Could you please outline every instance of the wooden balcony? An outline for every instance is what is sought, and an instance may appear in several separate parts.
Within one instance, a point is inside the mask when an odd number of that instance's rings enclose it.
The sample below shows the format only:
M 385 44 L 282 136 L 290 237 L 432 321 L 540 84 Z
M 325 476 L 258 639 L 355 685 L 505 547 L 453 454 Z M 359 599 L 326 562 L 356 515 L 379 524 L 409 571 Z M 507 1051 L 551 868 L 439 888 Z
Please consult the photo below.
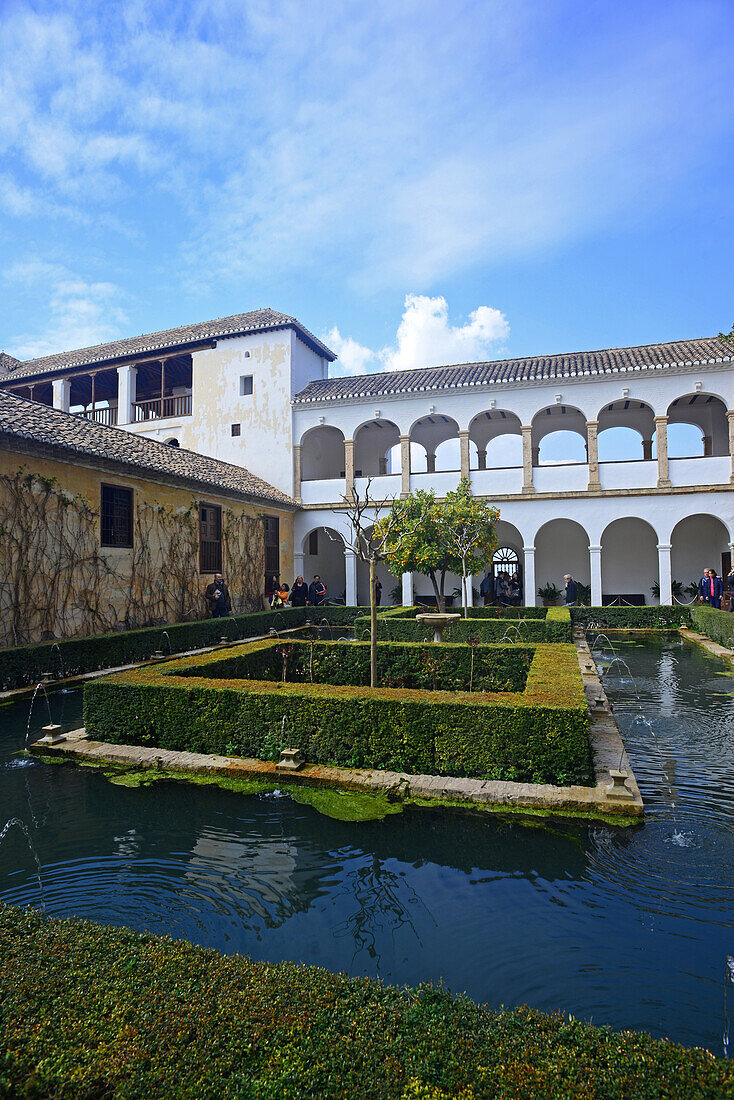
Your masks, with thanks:
M 174 418 L 191 415 L 192 407 L 192 394 L 185 394 L 139 401 L 134 403 L 135 421 L 136 423 L 165 418 Z
M 93 420 L 99 423 L 114 426 L 118 424 L 118 410 L 116 406 L 111 407 L 101 407 L 88 409 L 76 414 L 86 419 Z

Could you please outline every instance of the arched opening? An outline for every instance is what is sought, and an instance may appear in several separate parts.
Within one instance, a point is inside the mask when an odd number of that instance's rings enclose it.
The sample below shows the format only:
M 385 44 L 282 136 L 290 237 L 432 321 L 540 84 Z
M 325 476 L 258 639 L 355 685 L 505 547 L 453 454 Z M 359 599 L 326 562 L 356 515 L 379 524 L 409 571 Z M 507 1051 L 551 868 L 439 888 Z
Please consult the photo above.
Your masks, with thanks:
M 322 425 L 308 431 L 301 439 L 301 474 L 302 480 L 338 479 L 344 477 L 345 460 L 344 455 L 344 435 L 337 427 Z
M 453 418 L 440 414 L 431 414 L 416 421 L 410 432 L 411 441 L 424 449 L 426 467 L 425 472 L 456 471 L 460 469 L 459 426 Z M 413 472 L 423 472 L 423 470 L 416 470 Z
M 725 524 L 717 517 L 707 514 L 695 514 L 680 520 L 674 528 L 671 537 L 671 572 L 673 581 L 679 583 L 680 589 L 676 586 L 675 595 L 687 603 L 696 597 L 691 586 L 697 585 L 705 568 L 714 568 L 717 574 L 725 579 L 731 567 L 731 536 Z
M 652 442 L 654 431 L 654 413 L 652 408 L 644 402 L 623 399 L 607 405 L 600 411 L 598 418 L 598 456 L 600 462 L 609 462 L 647 460 L 652 459 Z
M 727 455 L 729 450 L 727 410 L 723 400 L 710 394 L 694 393 L 680 397 L 673 401 L 667 410 L 668 420 L 668 458 L 706 457 Z
M 535 557 L 536 579 L 539 586 L 553 583 L 562 593 L 564 589 L 564 576 L 569 573 L 578 584 L 590 587 L 589 538 L 584 528 L 577 522 L 562 517 L 548 522 L 541 527 L 535 537 Z M 578 594 L 582 598 L 587 594 L 582 591 Z
M 304 536 L 302 543 L 303 559 L 303 575 L 307 584 L 311 584 L 317 574 L 327 587 L 327 600 L 332 601 L 345 598 L 346 582 L 345 547 L 342 537 L 335 529 L 324 526 L 314 528 Z
M 586 418 L 579 409 L 565 405 L 557 404 L 545 408 L 536 414 L 532 421 L 532 435 L 533 465 L 561 465 L 587 463 L 586 436 Z
M 469 427 L 470 449 L 470 469 L 490 469 L 522 467 L 522 429 L 520 419 L 513 413 L 503 410 L 492 409 L 483 412 L 474 417 Z
M 393 471 L 389 470 L 390 455 L 393 448 L 399 443 L 400 435 L 398 427 L 391 421 L 379 419 L 373 419 L 359 428 L 354 437 L 354 464 L 356 477 L 373 477 L 385 475 Z
M 479 603 L 496 604 L 497 580 L 502 573 L 510 577 L 517 572 L 520 588 L 519 601 L 522 605 L 524 598 L 524 575 L 523 540 L 517 528 L 506 521 L 498 520 L 496 527 L 498 546 L 494 554 L 490 568 L 483 573 L 474 577 L 474 588 L 478 589 L 487 576 L 491 581 L 487 595 Z
M 612 521 L 603 532 L 601 543 L 602 597 L 603 604 L 624 604 L 639 605 L 659 602 L 657 597 L 653 595 L 653 587 L 659 584 L 657 537 L 655 530 L 647 522 L 635 517 L 626 517 Z
M 181 445 L 180 444 L 178 438 L 172 437 L 165 441 L 166 445 L 177 448 Z
M 391 573 L 384 562 L 378 562 L 376 570 L 376 577 L 382 587 L 380 595 L 381 606 L 399 605 L 402 599 L 401 586 L 401 579 Z M 369 605 L 370 601 L 369 563 L 357 558 L 356 566 L 357 572 L 357 604 L 364 606 Z M 372 528 L 367 528 L 366 533 L 369 538 L 372 532 Z

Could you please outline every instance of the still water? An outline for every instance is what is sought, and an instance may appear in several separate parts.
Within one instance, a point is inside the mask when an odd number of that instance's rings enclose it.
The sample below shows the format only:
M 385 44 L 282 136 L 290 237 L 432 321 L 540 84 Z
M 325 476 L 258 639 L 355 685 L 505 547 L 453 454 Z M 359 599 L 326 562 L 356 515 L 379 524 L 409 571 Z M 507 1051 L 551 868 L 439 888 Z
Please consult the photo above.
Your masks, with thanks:
M 617 661 L 604 677 L 649 812 L 645 825 L 631 830 L 574 824 L 533 827 L 483 817 L 411 810 L 379 822 L 341 824 L 276 794 L 251 797 L 171 782 L 137 790 L 112 785 L 96 771 L 65 764 L 49 766 L 20 757 L 29 703 L 0 708 L 0 824 L 15 815 L 27 824 L 40 859 L 47 912 L 159 932 L 264 960 L 292 959 L 401 984 L 436 980 L 494 1006 L 525 1004 L 623 1028 L 643 1029 L 722 1054 L 726 957 L 734 952 L 734 682 L 728 666 L 681 642 L 639 645 L 615 642 L 635 681 Z M 0 899 L 15 905 L 40 904 L 35 864 L 21 830 L 13 829 L 0 846 Z M 53 717 L 70 727 L 80 724 L 81 695 L 51 695 Z M 31 729 L 48 720 L 37 699 Z M 612 655 L 596 651 L 601 667 Z

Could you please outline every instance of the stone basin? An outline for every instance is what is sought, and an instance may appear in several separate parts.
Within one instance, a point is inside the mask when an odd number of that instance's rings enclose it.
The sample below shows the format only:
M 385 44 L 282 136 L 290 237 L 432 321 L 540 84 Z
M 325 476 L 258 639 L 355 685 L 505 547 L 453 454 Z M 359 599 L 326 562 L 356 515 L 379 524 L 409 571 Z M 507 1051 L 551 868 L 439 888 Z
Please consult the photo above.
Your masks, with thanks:
M 452 623 L 461 619 L 462 616 L 458 613 L 421 613 L 416 616 L 416 621 L 433 628 L 434 632 L 434 642 L 441 643 L 443 640 L 443 631 Z

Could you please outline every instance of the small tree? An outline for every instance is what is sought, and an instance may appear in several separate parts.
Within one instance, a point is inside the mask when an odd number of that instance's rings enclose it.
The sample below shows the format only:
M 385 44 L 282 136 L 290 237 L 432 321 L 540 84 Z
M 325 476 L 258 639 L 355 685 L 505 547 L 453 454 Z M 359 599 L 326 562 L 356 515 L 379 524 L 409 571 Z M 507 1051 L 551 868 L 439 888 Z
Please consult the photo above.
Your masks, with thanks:
M 444 586 L 446 574 L 451 571 L 451 557 L 443 543 L 436 520 L 437 513 L 440 506 L 433 491 L 418 490 L 400 501 L 395 502 L 388 518 L 391 522 L 392 532 L 385 545 L 385 557 L 393 574 L 418 573 L 428 577 L 433 587 L 438 610 L 443 612 L 445 608 Z
M 496 524 L 500 511 L 473 496 L 468 478 L 462 478 L 457 489 L 448 493 L 443 504 L 436 510 L 435 521 L 443 544 L 453 559 L 453 570 L 461 576 L 462 605 L 465 619 L 468 617 L 468 578 L 477 566 L 485 568 L 491 564 L 493 555 L 497 547 Z
M 345 506 L 336 510 L 345 515 L 351 528 L 351 538 L 345 542 L 358 558 L 369 565 L 370 601 L 370 687 L 377 687 L 377 609 L 375 587 L 377 563 L 386 559 L 388 543 L 399 548 L 404 538 L 408 539 L 420 523 L 422 514 L 410 518 L 407 514 L 407 501 L 397 501 L 391 500 L 375 501 L 370 498 L 371 479 L 368 480 L 363 498 L 354 487 L 349 497 L 345 496 Z M 389 513 L 380 520 L 378 515 L 388 509 Z

